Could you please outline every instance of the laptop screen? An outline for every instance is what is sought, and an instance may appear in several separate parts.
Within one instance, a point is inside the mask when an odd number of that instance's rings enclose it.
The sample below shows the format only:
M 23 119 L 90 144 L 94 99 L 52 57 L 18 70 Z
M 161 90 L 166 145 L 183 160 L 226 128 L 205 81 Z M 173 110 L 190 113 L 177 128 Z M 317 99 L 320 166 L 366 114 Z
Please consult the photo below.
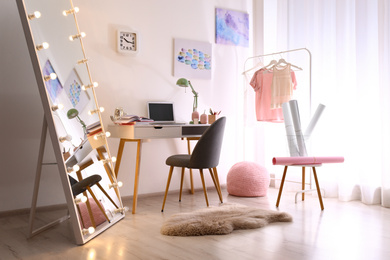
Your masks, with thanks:
M 173 103 L 171 102 L 148 102 L 148 117 L 156 122 L 166 123 L 167 122 L 174 122 L 174 114 Z

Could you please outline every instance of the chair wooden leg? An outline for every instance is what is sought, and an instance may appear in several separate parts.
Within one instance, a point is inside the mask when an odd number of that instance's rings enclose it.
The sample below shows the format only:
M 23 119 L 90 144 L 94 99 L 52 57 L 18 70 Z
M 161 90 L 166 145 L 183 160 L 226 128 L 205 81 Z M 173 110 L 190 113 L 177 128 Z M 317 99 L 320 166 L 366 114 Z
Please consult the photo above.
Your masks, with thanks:
M 286 175 L 288 166 L 285 166 L 284 171 L 282 178 L 280 187 L 278 196 L 277 200 L 276 207 L 279 207 L 279 204 L 283 188 Z
M 180 190 L 179 197 L 179 202 L 181 202 L 182 193 L 182 189 L 183 185 L 184 175 L 185 167 L 182 167 L 181 176 Z
M 164 210 L 166 199 L 169 188 L 172 175 L 174 167 L 175 166 L 171 166 L 170 169 L 167 182 L 166 189 L 165 193 L 162 207 L 161 212 L 165 211 Z
M 216 168 L 209 168 L 209 171 L 215 187 L 219 197 L 221 203 L 223 203 L 222 195 L 221 193 L 218 177 L 216 173 Z
M 105 217 L 108 222 L 110 222 L 110 220 L 106 214 L 99 201 L 94 194 L 90 187 L 87 187 L 87 189 L 96 203 L 99 208 Z
M 218 186 L 219 193 L 221 197 L 221 203 L 223 203 L 222 191 L 221 190 L 219 179 L 217 169 L 218 168 L 214 167 L 213 170 L 216 181 L 216 182 Z
M 209 205 L 209 204 L 208 200 L 206 187 L 204 178 L 203 169 L 199 169 L 202 182 L 204 192 L 207 208 Z
M 302 167 L 302 191 L 305 190 L 305 167 Z M 304 201 L 304 192 L 302 192 L 302 201 Z
M 191 194 L 194 194 L 193 176 L 192 169 L 189 169 L 190 174 L 190 178 L 191 192 L 190 190 Z M 187 143 L 188 153 L 190 156 L 191 152 L 190 139 L 188 138 L 187 139 Z
M 316 172 L 315 167 L 312 167 L 313 171 L 313 175 L 315 180 L 317 191 L 319 199 L 321 210 L 324 210 L 324 207 L 321 194 L 320 188 Z
M 193 178 L 193 174 L 192 169 L 189 169 L 190 175 L 190 184 L 191 188 L 190 193 L 193 194 L 195 193 L 194 190 Z
M 103 188 L 100 184 L 101 183 L 96 183 L 96 184 L 99 188 L 111 202 L 116 208 L 119 208 L 109 195 Z

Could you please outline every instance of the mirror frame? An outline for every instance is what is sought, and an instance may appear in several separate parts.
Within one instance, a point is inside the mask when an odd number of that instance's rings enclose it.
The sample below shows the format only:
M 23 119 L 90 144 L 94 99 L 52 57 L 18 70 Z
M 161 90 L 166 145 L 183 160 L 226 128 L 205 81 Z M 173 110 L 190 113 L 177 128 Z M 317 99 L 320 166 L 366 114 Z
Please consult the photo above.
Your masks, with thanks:
M 43 138 L 46 138 L 46 131 L 48 129 L 57 163 L 61 181 L 63 188 L 71 221 L 71 224 L 76 244 L 81 245 L 89 241 L 125 217 L 125 211 L 121 199 L 118 187 L 114 187 L 120 205 L 119 206 L 120 212 L 113 218 L 103 226 L 98 228 L 93 234 L 84 234 L 77 208 L 72 192 L 67 169 L 69 166 L 69 159 L 66 163 L 62 153 L 58 133 L 57 135 L 53 114 L 48 95 L 41 65 L 39 61 L 38 52 L 30 25 L 30 20 L 25 5 L 24 0 L 16 0 L 17 5 L 31 60 L 42 103 L 44 114 L 43 128 L 42 133 Z M 104 165 L 105 172 L 107 172 L 112 183 L 117 183 L 114 172 L 112 162 L 110 162 L 108 167 Z M 109 158 L 111 158 L 106 137 L 104 137 L 104 144 Z M 87 143 L 91 145 L 91 151 L 97 149 L 89 137 Z M 105 132 L 101 116 L 99 112 L 99 119 L 104 134 Z M 94 98 L 93 96 L 96 107 L 98 107 L 96 95 L 93 89 Z M 84 47 L 81 40 L 80 42 L 81 48 L 85 57 Z M 75 14 L 74 13 L 76 29 L 79 30 Z M 63 0 L 65 1 L 69 1 L 73 10 L 74 8 L 72 0 Z M 90 70 L 89 72 L 88 64 L 85 64 L 90 78 L 91 79 Z M 39 164 L 37 168 L 39 169 Z

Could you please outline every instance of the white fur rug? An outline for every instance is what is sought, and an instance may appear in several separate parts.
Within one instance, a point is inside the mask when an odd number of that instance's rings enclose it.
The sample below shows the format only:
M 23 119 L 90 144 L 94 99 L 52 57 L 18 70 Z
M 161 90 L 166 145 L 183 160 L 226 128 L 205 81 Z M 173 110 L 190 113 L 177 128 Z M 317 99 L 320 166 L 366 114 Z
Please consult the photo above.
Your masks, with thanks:
M 270 223 L 277 222 L 292 222 L 292 217 L 288 213 L 262 209 L 249 207 L 238 204 L 224 204 L 217 207 L 210 207 L 187 213 L 181 213 L 173 215 L 167 220 L 164 223 L 161 229 L 161 233 L 164 235 L 175 236 L 191 236 L 214 235 L 230 234 L 233 230 L 244 229 L 249 229 L 260 228 Z

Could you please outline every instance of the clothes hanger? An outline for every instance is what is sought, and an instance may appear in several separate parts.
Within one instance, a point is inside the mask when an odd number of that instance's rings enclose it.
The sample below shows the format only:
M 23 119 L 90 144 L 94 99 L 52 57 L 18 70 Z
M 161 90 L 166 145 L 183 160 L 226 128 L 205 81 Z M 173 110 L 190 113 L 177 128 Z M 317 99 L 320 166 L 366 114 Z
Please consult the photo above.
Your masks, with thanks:
M 250 71 L 251 71 L 260 67 L 260 66 L 264 66 L 264 65 L 261 61 L 258 63 L 253 67 L 241 73 L 243 74 L 243 75 Z
M 269 64 L 263 67 L 263 69 L 268 69 L 268 68 L 273 66 L 276 65 L 277 65 L 277 61 L 275 60 L 271 60 Z
M 297 66 L 292 64 L 285 61 L 286 60 L 282 58 L 273 66 L 275 67 L 280 65 L 284 63 L 284 64 L 289 65 L 292 67 L 293 67 L 299 70 L 303 70 L 303 69 Z

